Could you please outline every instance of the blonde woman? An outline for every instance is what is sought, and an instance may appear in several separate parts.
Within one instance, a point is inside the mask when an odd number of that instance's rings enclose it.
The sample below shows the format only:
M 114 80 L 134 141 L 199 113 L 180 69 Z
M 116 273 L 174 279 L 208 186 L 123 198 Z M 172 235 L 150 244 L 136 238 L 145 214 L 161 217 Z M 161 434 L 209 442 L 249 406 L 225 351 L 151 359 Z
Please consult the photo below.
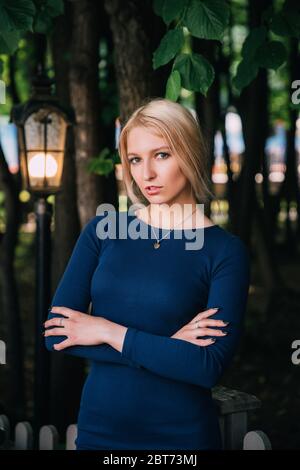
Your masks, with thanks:
M 147 101 L 133 113 L 124 126 L 120 135 L 119 148 L 125 185 L 130 199 L 136 209 L 123 212 L 111 210 L 101 212 L 87 223 L 78 239 L 71 257 L 54 295 L 45 326 L 46 346 L 49 351 L 59 351 L 91 359 L 91 367 L 83 389 L 78 417 L 77 449 L 157 449 L 222 449 L 222 439 L 216 407 L 211 390 L 220 380 L 224 371 L 231 362 L 241 336 L 248 293 L 250 272 L 248 251 L 241 239 L 217 225 L 204 215 L 203 204 L 211 197 L 206 176 L 207 154 L 198 120 L 183 105 L 164 99 L 157 98 Z M 91 302 L 92 312 L 87 314 Z

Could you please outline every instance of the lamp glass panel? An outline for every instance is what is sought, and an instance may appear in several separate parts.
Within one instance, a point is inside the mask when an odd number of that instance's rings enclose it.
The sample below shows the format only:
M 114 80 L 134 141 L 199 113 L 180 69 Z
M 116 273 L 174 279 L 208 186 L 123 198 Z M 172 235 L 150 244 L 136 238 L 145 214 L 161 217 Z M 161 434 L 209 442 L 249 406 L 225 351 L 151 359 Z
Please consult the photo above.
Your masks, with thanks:
M 54 189 L 60 186 L 63 167 L 64 152 L 66 135 L 67 124 L 64 118 L 61 114 L 47 108 L 41 108 L 29 116 L 24 125 L 27 155 L 27 165 L 29 178 L 31 189 L 38 190 L 53 188 Z

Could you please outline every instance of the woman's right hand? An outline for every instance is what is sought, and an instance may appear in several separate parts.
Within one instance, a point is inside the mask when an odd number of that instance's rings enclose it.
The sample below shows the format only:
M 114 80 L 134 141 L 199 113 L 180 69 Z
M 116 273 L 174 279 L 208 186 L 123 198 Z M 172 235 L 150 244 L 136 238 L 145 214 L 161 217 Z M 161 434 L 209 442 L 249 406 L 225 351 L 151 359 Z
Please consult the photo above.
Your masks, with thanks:
M 207 346 L 214 343 L 217 340 L 213 338 L 203 339 L 197 339 L 197 337 L 210 335 L 215 336 L 225 336 L 227 333 L 221 330 L 208 328 L 212 326 L 217 326 L 222 327 L 226 326 L 230 323 L 222 320 L 216 320 L 208 318 L 209 317 L 217 312 L 218 308 L 214 309 L 210 308 L 210 309 L 204 311 L 197 314 L 190 322 L 185 325 L 173 335 L 171 337 L 185 340 L 200 346 Z

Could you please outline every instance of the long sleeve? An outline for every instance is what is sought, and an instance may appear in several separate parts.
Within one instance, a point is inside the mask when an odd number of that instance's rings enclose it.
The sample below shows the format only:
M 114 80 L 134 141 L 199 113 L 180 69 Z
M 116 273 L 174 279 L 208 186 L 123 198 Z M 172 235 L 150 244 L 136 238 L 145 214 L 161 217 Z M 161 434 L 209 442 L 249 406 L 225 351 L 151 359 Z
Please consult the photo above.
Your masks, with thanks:
M 95 217 L 89 221 L 83 229 L 76 243 L 63 275 L 59 283 L 51 303 L 52 306 L 64 306 L 79 311 L 83 313 L 87 312 L 91 300 L 90 289 L 92 276 L 98 264 L 101 248 L 102 240 L 96 235 L 96 226 L 102 215 Z M 121 353 L 108 344 L 104 343 L 97 345 L 78 345 L 67 347 L 59 351 L 53 350 L 53 345 L 61 342 L 67 338 L 65 335 L 45 336 L 45 345 L 48 350 L 60 353 L 65 353 L 86 358 L 92 360 L 110 362 L 138 367 L 133 361 L 122 356 Z M 61 314 L 51 312 L 51 306 L 48 310 L 48 319 L 55 317 L 61 317 Z
M 248 249 L 242 240 L 234 235 L 230 235 L 217 257 L 213 265 L 207 304 L 206 308 L 221 307 L 219 311 L 210 318 L 219 319 L 231 322 L 225 329 L 229 334 L 222 337 L 216 337 L 216 342 L 208 346 L 199 346 L 182 339 L 163 336 L 142 331 L 132 327 L 127 328 L 122 350 L 122 356 L 134 361 L 143 367 L 155 373 L 168 378 L 193 384 L 208 388 L 215 386 L 229 364 L 238 346 L 243 327 L 243 321 L 246 308 L 250 278 L 250 262 Z

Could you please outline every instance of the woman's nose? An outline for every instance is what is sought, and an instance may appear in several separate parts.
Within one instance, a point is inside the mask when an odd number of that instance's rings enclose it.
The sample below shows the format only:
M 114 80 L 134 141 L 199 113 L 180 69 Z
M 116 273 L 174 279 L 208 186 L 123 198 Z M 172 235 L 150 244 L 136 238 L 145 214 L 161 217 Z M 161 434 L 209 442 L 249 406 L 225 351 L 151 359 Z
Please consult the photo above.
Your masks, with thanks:
M 144 180 L 149 180 L 147 179 L 152 178 L 157 175 L 156 174 L 154 169 L 152 165 L 148 163 L 145 163 L 143 170 L 143 174 Z

